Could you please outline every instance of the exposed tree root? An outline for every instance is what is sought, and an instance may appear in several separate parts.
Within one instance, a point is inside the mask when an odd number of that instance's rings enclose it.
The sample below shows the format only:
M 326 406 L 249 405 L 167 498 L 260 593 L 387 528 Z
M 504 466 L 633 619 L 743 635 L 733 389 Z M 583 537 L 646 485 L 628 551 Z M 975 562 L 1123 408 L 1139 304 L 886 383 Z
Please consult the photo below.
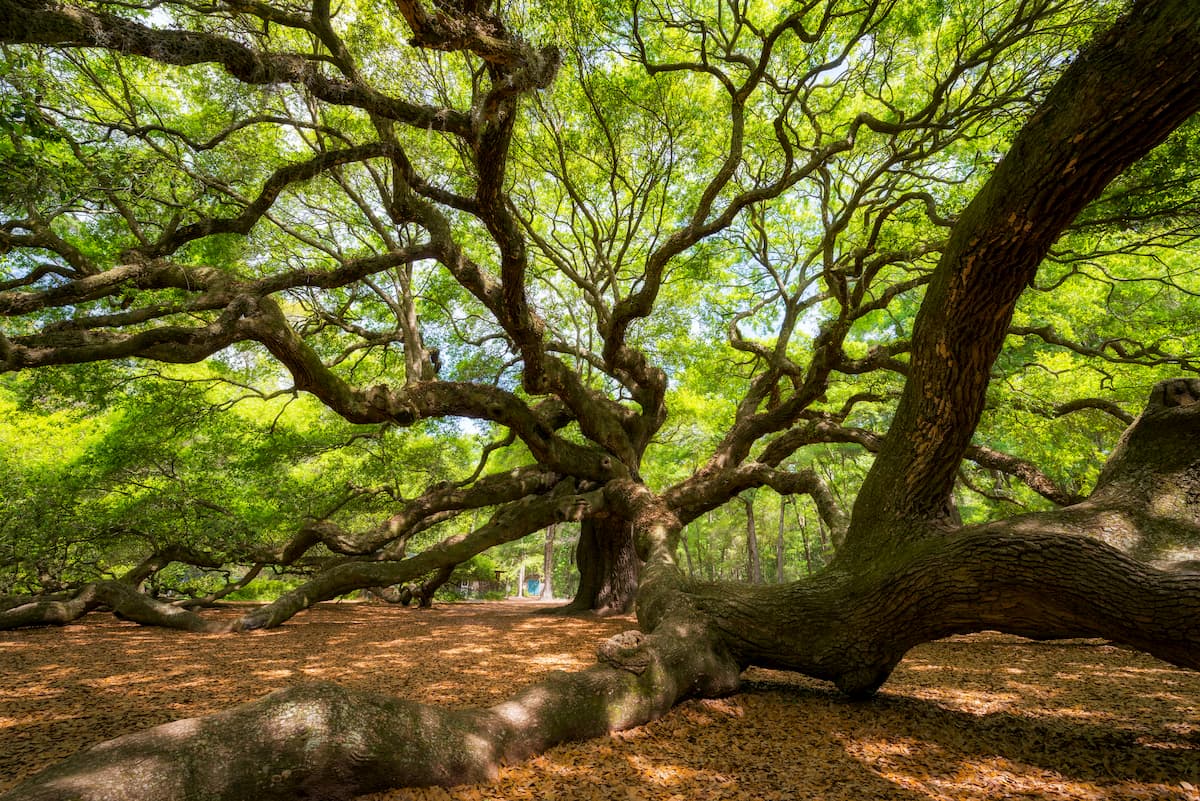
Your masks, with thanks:
M 93 746 L 42 772 L 3 796 L 4 801 L 94 801 L 124 799 L 143 801 L 216 801 L 242 799 L 339 799 L 385 787 L 459 784 L 490 779 L 502 763 L 523 759 L 564 741 L 584 739 L 635 726 L 662 715 L 685 697 L 725 695 L 737 689 L 740 670 L 712 629 L 685 603 L 675 603 L 655 634 L 620 636 L 602 648 L 603 658 L 599 665 L 576 674 L 556 673 L 498 705 L 485 710 L 452 711 L 321 683 L 300 685 L 214 715 L 170 723 Z
M 1031 636 L 1041 632 L 1104 637 L 1145 650 L 1177 665 L 1200 669 L 1200 575 L 1174 574 L 1147 567 L 1097 541 L 1047 533 L 1013 532 L 1001 526 L 973 531 L 913 553 L 898 568 L 865 576 L 831 574 L 793 584 L 730 592 L 729 586 L 686 583 L 674 565 L 659 563 L 646 567 L 639 602 L 639 620 L 647 633 L 629 632 L 601 645 L 598 666 L 575 674 L 556 673 L 489 710 L 451 711 L 320 683 L 301 685 L 215 715 L 171 723 L 94 746 L 28 780 L 2 797 L 4 801 L 177 801 L 181 799 L 340 798 L 385 787 L 474 782 L 492 777 L 500 763 L 527 758 L 558 743 L 598 736 L 653 720 L 687 697 L 725 695 L 737 689 L 741 669 L 750 664 L 791 669 L 833 681 L 853 698 L 872 695 L 911 646 L 940 636 L 990 629 Z
M 30 626 L 65 625 L 102 606 L 110 607 L 118 616 L 141 623 L 201 633 L 226 633 L 235 627 L 227 622 L 209 620 L 192 611 L 157 600 L 136 590 L 132 585 L 119 581 L 106 581 L 88 584 L 68 599 L 36 600 L 0 612 L 0 628 L 8 629 Z

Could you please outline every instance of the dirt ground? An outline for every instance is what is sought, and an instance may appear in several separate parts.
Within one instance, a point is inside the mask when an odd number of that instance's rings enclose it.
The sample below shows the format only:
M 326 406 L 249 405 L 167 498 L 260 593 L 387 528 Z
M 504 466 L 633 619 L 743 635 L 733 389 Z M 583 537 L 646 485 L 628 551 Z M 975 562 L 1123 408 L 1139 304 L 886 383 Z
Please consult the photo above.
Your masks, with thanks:
M 748 670 L 745 692 L 728 699 L 687 702 L 656 722 L 613 737 L 559 747 L 530 762 L 507 768 L 495 784 L 398 791 L 362 797 L 371 801 L 565 800 L 674 801 L 720 799 L 818 799 L 825 801 L 1008 799 L 1142 799 L 1200 801 L 1200 675 L 1097 641 L 1034 643 L 993 633 L 943 640 L 913 650 L 875 701 L 847 702 L 830 685 L 781 672 Z M 360 604 L 325 604 L 279 629 L 233 636 L 207 636 L 144 628 L 97 614 L 64 629 L 0 632 L 0 790 L 87 745 L 172 719 L 207 713 L 307 679 L 330 679 L 352 686 L 445 705 L 490 705 L 548 671 L 591 665 L 598 641 L 633 626 L 631 619 L 598 620 L 537 616 L 538 604 L 506 602 L 441 606 L 425 611 Z

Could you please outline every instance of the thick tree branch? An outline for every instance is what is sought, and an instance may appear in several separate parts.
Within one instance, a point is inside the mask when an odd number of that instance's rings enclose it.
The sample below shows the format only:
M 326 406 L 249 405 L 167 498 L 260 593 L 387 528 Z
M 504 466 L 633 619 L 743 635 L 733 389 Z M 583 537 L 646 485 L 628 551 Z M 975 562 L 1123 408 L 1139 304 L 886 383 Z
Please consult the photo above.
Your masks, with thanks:
M 43 0 L 0 0 L 0 43 L 101 47 L 149 58 L 164 64 L 183 66 L 201 63 L 218 63 L 234 77 L 247 84 L 301 84 L 316 97 L 330 103 L 358 107 L 374 115 L 428 130 L 447 131 L 469 137 L 471 129 L 469 116 L 450 109 L 417 105 L 387 96 L 362 84 L 333 80 L 323 75 L 318 63 L 310 57 L 297 54 L 271 54 L 256 51 L 232 40 L 204 32 L 153 29 L 114 15 L 69 5 L 61 5 Z
M 679 519 L 681 525 L 685 525 L 711 509 L 720 507 L 746 489 L 767 486 L 782 495 L 805 494 L 811 496 L 823 521 L 833 534 L 835 540 L 840 540 L 848 524 L 848 516 L 830 487 L 815 471 L 808 469 L 793 472 L 780 469 L 763 462 L 749 462 L 733 468 L 693 477 L 662 492 L 662 499 Z
M 1039 527 L 1032 516 L 1021 526 L 1002 523 L 949 539 L 937 539 L 903 556 L 898 567 L 884 567 L 856 580 L 834 571 L 817 580 L 776 587 L 746 589 L 736 594 L 700 587 L 692 591 L 699 609 L 720 622 L 731 649 L 743 663 L 793 670 L 833 681 L 845 692 L 859 697 L 874 693 L 913 645 L 953 634 L 991 630 L 1036 637 L 1049 630 L 1061 637 L 1103 637 L 1128 644 L 1183 667 L 1200 668 L 1200 574 L 1170 574 L 1151 568 L 1098 541 L 1054 532 L 1053 526 Z M 771 620 L 769 627 L 755 620 Z
M 1111 339 L 1092 345 L 1072 341 L 1058 334 L 1051 325 L 1037 326 L 1012 326 L 1009 333 L 1016 336 L 1035 336 L 1048 344 L 1058 346 L 1083 356 L 1096 358 L 1113 363 L 1160 366 L 1172 365 L 1187 370 L 1200 371 L 1200 354 L 1172 354 L 1164 351 L 1159 343 L 1143 343 L 1128 339 Z
M 484 477 L 466 487 L 445 483 L 432 486 L 377 526 L 367 531 L 351 533 L 327 521 L 313 521 L 307 524 L 284 546 L 270 553 L 254 551 L 254 558 L 279 564 L 291 564 L 319 542 L 335 553 L 351 556 L 365 556 L 378 553 L 382 558 L 393 559 L 402 558 L 408 539 L 431 525 L 446 521 L 464 510 L 497 506 L 551 491 L 564 477 L 535 465 Z
M 1187 0 L 1136 2 L 1128 15 L 1082 54 L 1064 73 L 1034 116 L 1019 133 L 1008 153 L 956 223 L 917 317 L 909 376 L 888 439 L 859 493 L 848 543 L 857 554 L 875 553 L 905 537 L 905 521 L 935 520 L 945 516 L 958 465 L 982 412 L 990 368 L 1006 337 L 1017 298 L 1032 279 L 1051 245 L 1072 220 L 1123 169 L 1149 151 L 1200 106 L 1200 20 Z
M 881 452 L 886 438 L 874 432 L 841 424 L 833 417 L 814 416 L 814 418 L 795 426 L 774 439 L 764 449 L 757 459 L 767 465 L 778 465 L 801 447 L 818 443 L 851 443 L 859 445 L 873 453 Z M 1084 497 L 1060 486 L 1035 465 L 1027 460 L 981 445 L 968 445 L 962 457 L 986 468 L 993 469 L 1018 478 L 1039 495 L 1060 506 L 1075 504 Z

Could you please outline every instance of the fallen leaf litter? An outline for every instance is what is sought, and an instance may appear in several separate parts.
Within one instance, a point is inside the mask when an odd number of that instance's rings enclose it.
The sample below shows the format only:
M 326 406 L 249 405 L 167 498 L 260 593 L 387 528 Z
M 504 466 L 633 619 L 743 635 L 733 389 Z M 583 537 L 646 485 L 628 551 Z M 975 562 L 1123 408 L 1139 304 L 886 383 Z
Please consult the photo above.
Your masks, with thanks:
M 995 799 L 1200 801 L 1200 675 L 1094 639 L 1039 644 L 998 634 L 981 634 L 929 643 L 911 652 L 876 699 L 865 704 L 846 701 L 828 684 L 792 674 L 754 669 L 746 673 L 744 692 L 728 699 L 690 700 L 651 724 L 603 739 L 560 746 L 526 763 L 506 767 L 495 783 L 449 788 L 403 789 L 361 797 L 363 801 L 690 801 L 804 798 L 825 801 L 952 801 Z M 598 641 L 633 627 L 631 618 L 589 619 L 535 615 L 542 607 L 529 603 L 449 604 L 425 611 L 364 604 L 324 604 L 280 629 L 235 636 L 196 635 L 141 627 L 98 614 L 65 628 L 0 633 L 0 790 L 91 743 L 171 720 L 212 712 L 304 680 L 323 679 L 440 705 L 490 705 L 551 670 L 578 670 L 594 662 Z

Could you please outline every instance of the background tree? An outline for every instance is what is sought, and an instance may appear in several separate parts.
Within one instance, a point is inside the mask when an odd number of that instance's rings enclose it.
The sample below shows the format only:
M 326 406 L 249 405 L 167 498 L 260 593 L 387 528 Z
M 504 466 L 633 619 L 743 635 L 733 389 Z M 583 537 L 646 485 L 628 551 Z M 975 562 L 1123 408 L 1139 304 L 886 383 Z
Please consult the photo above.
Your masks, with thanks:
M 1038 637 L 1102 635 L 1189 667 L 1200 667 L 1200 578 L 1161 571 L 1085 534 L 1116 527 L 1124 540 L 1184 543 L 1200 528 L 1195 497 L 1196 379 L 1161 383 L 1084 500 L 1026 459 L 973 439 L 988 406 L 991 375 L 1010 333 L 1078 356 L 1156 371 L 1189 369 L 1192 340 L 1181 334 L 1171 347 L 1012 327 L 1025 289 L 1117 285 L 1151 269 L 1155 286 L 1182 306 L 1194 302 L 1186 275 L 1128 255 L 1191 237 L 1190 178 L 1148 168 L 1092 207 L 1108 184 L 1179 128 L 1200 105 L 1200 29 L 1185 0 L 1135 2 L 1119 20 L 1107 4 L 1024 1 L 988 9 L 868 0 L 767 7 L 622 6 L 605 12 L 502 18 L 489 5 L 396 3 L 399 21 L 382 9 L 273 6 L 35 7 L 23 16 L 1 1 L 0 36 L 30 61 L 7 78 L 22 103 L 11 115 L 13 163 L 44 184 L 1 229 L 13 264 L 0 304 L 11 323 L 1 354 L 9 371 L 120 358 L 197 362 L 238 342 L 257 342 L 302 390 L 352 423 L 410 425 L 433 418 L 473 418 L 527 463 L 487 473 L 489 446 L 474 474 L 430 488 L 375 527 L 306 526 L 279 551 L 281 563 L 319 544 L 348 558 L 229 627 L 274 626 L 319 599 L 440 569 L 562 519 L 579 519 L 583 598 L 620 609 L 637 549 L 639 631 L 605 642 L 594 670 L 554 677 L 489 710 L 444 712 L 313 684 L 220 715 L 132 735 L 63 763 L 14 792 L 56 799 L 83 774 L 94 797 L 127 789 L 128 764 L 156 766 L 142 797 L 337 795 L 384 785 L 472 780 L 551 743 L 637 724 L 689 695 L 730 693 L 747 663 L 799 670 L 869 697 L 914 643 L 984 627 Z M 761 488 L 810 497 L 837 548 L 831 568 L 804 581 L 753 587 L 688 581 L 673 561 L 681 530 L 746 491 Z M 28 604 L 3 613 L 7 625 L 62 621 L 102 602 L 138 619 L 206 631 L 225 627 L 164 606 L 118 582 L 96 582 L 66 601 Z M 963 460 L 1019 479 L 1051 504 L 1072 506 L 964 528 L 954 496 Z M 679 435 L 704 443 L 692 470 L 662 483 L 647 481 L 677 393 L 705 410 L 703 425 L 680 420 Z M 805 448 L 849 444 L 875 455 L 849 510 L 817 468 L 795 465 Z M 414 533 L 472 509 L 495 509 L 487 523 L 399 559 Z M 244 749 L 269 720 L 304 720 L 260 749 Z M 1032 412 L 1054 414 L 1106 404 L 1074 397 Z M 570 29 L 566 54 L 528 41 Z M 1038 272 L 1058 242 L 1062 276 Z M 142 163 L 144 181 L 108 181 Z M 176 86 L 150 79 L 166 64 Z M 111 139 L 128 149 L 116 171 Z

